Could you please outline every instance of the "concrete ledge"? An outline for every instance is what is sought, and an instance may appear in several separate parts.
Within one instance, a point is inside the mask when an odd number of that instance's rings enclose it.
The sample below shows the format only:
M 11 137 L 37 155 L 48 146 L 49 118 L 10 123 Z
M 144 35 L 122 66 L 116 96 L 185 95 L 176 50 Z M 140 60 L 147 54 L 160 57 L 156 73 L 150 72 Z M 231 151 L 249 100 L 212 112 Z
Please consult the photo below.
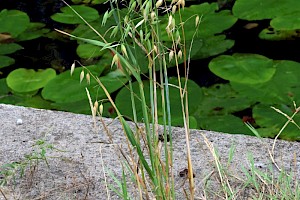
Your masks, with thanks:
M 102 125 L 98 122 L 96 131 L 91 116 L 61 112 L 20 107 L 9 105 L 0 104 L 0 166 L 4 164 L 22 160 L 26 154 L 30 154 L 35 148 L 34 143 L 40 139 L 62 151 L 48 150 L 46 155 L 49 166 L 42 162 L 26 170 L 22 178 L 16 177 L 15 183 L 10 182 L 7 186 L 1 188 L 0 199 L 56 199 L 108 199 L 105 183 L 117 186 L 107 172 L 109 168 L 117 177 L 121 177 L 121 161 L 116 150 L 117 145 L 129 154 L 126 142 L 121 126 L 117 120 L 104 119 L 105 123 L 112 134 L 114 143 L 110 143 Z M 234 156 L 228 168 L 235 175 L 243 178 L 242 166 L 249 170 L 248 154 L 252 154 L 255 162 L 255 166 L 264 171 L 271 165 L 268 150 L 274 144 L 272 139 L 262 139 L 241 135 L 233 135 L 204 131 L 192 130 L 190 139 L 196 187 L 196 196 L 203 196 L 204 178 L 212 174 L 209 188 L 213 188 L 216 193 L 218 189 L 218 180 L 212 176 L 218 177 L 213 158 L 201 134 L 202 132 L 219 152 L 222 164 L 226 165 L 231 146 L 235 148 Z M 173 128 L 174 164 L 175 186 L 177 194 L 177 199 L 184 199 L 183 188 L 187 188 L 187 182 L 184 177 L 178 176 L 186 167 L 186 150 L 184 130 L 180 128 Z M 275 158 L 282 169 L 295 172 L 299 181 L 300 175 L 300 143 L 295 142 L 277 141 Z M 233 180 L 231 184 L 237 188 L 242 187 L 241 182 L 236 179 L 236 184 Z M 250 192 L 245 191 L 239 199 L 247 199 Z M 117 195 L 110 190 L 109 194 L 111 199 L 117 199 Z M 129 184 L 133 196 L 138 195 L 134 191 L 135 186 Z M 0 174 L 0 181 L 4 178 Z

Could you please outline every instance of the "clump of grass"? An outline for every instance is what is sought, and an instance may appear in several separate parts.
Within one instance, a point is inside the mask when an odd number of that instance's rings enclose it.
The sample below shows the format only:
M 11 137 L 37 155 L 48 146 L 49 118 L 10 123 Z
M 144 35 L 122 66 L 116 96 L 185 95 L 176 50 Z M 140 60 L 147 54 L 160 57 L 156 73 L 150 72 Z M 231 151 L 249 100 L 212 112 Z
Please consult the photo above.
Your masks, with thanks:
M 295 169 L 291 169 L 288 171 L 283 168 L 279 167 L 279 164 L 275 160 L 275 148 L 277 140 L 289 123 L 293 123 L 297 127 L 300 129 L 299 125 L 293 120 L 296 114 L 300 111 L 300 107 L 296 106 L 294 101 L 294 108 L 295 112 L 290 116 L 289 116 L 280 110 L 274 107 L 270 107 L 287 118 L 287 120 L 276 136 L 271 149 L 268 148 L 270 159 L 270 164 L 267 169 L 263 170 L 255 167 L 255 163 L 252 155 L 248 153 L 248 158 L 250 170 L 243 166 L 241 166 L 244 173 L 245 178 L 238 178 L 234 176 L 231 176 L 227 166 L 221 165 L 219 156 L 217 152 L 212 145 L 207 139 L 204 135 L 202 135 L 214 158 L 216 167 L 219 175 L 220 182 L 222 187 L 223 193 L 222 197 L 226 199 L 238 199 L 245 198 L 242 194 L 247 194 L 249 199 L 255 199 L 259 200 L 268 199 L 300 199 L 300 187 L 297 172 L 295 175 L 297 164 L 296 153 L 294 156 Z M 238 180 L 243 186 L 234 191 L 229 183 L 234 181 L 232 180 Z M 256 130 L 250 124 L 246 124 L 249 129 L 259 138 L 262 138 Z M 231 147 L 228 164 L 234 155 Z M 232 179 L 228 179 L 229 175 Z
M 132 83 L 133 79 L 137 81 L 139 86 L 139 94 L 135 94 L 131 92 L 132 111 L 134 116 L 133 121 L 137 126 L 134 128 L 130 127 L 128 123 L 122 115 L 111 96 L 99 78 L 94 76 L 87 71 L 88 78 L 95 78 L 115 110 L 122 125 L 130 146 L 129 145 L 130 152 L 136 152 L 139 161 L 135 161 L 133 154 L 123 170 L 129 169 L 131 175 L 133 175 L 137 186 L 140 199 L 154 197 L 158 199 L 175 199 L 173 165 L 171 119 L 169 90 L 170 84 L 168 83 L 167 66 L 168 62 L 174 62 L 177 68 L 179 84 L 176 86 L 180 95 L 181 108 L 186 137 L 187 163 L 190 193 L 187 198 L 194 199 L 194 189 L 193 171 L 189 143 L 189 127 L 187 89 L 187 84 L 189 68 L 189 53 L 191 52 L 192 44 L 190 44 L 190 49 L 186 49 L 187 45 L 184 36 L 183 22 L 181 18 L 181 13 L 185 6 L 185 0 L 175 0 L 170 3 L 162 0 L 155 1 L 149 0 L 143 1 L 139 0 L 137 1 L 131 0 L 128 2 L 122 1 L 126 7 L 125 17 L 119 8 L 119 1 L 110 0 L 109 2 L 111 9 L 104 14 L 102 24 L 105 24 L 109 17 L 113 17 L 117 25 L 111 28 L 112 34 L 121 33 L 121 40 L 114 43 L 108 43 L 105 38 L 90 25 L 74 10 L 70 7 L 99 37 L 99 40 L 93 40 L 86 38 L 80 38 L 62 31 L 58 31 L 82 41 L 102 47 L 102 50 L 109 50 L 113 55 L 112 62 L 112 66 L 116 65 L 119 70 L 129 79 L 128 86 L 132 92 Z M 142 51 L 148 63 L 148 70 L 150 85 L 150 105 L 148 105 L 145 96 L 143 77 L 141 71 L 142 65 L 136 57 L 136 51 Z M 143 129 L 138 124 L 136 109 L 135 95 L 137 95 L 142 104 L 143 120 Z M 126 174 L 124 170 L 120 186 L 121 185 L 122 192 L 118 194 L 127 200 Z M 159 134 L 158 127 L 158 101 L 160 101 L 162 106 L 162 119 L 163 131 Z M 98 114 L 102 115 L 102 111 L 98 109 L 98 101 L 90 100 L 91 109 L 94 117 Z M 163 12 L 168 14 L 168 22 L 164 30 L 161 29 L 160 24 L 162 19 L 158 16 Z M 179 60 L 183 59 L 183 65 L 185 69 L 185 82 L 182 82 L 179 72 Z M 173 43 L 168 47 L 162 43 L 162 37 L 165 31 Z M 195 30 L 198 30 L 199 22 L 199 16 L 194 15 L 196 26 Z M 180 19 L 177 23 L 174 16 L 176 12 L 180 15 Z M 163 142 L 159 140 L 160 134 L 165 138 Z M 158 90 L 161 94 L 161 99 L 158 99 Z M 80 79 L 81 82 L 84 77 L 84 71 Z
M 17 178 L 21 178 L 24 176 L 25 170 L 29 168 L 31 170 L 35 169 L 37 165 L 41 162 L 45 162 L 48 167 L 48 162 L 46 154 L 48 150 L 56 150 L 61 151 L 57 149 L 51 144 L 49 144 L 43 140 L 37 140 L 34 145 L 33 144 L 34 149 L 31 153 L 24 156 L 24 159 L 17 161 L 5 164 L 1 166 L 0 167 L 0 187 L 6 185 L 11 182 L 12 182 L 14 185 Z

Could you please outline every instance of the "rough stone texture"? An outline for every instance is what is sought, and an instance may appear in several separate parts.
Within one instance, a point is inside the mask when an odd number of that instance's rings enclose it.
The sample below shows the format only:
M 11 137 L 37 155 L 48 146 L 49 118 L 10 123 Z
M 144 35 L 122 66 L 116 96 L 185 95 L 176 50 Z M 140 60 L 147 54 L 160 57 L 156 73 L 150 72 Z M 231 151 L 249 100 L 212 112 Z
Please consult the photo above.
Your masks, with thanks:
M 101 123 L 97 120 L 97 128 L 94 127 L 94 122 L 91 116 L 61 112 L 20 107 L 0 104 L 0 165 L 24 160 L 24 156 L 30 154 L 34 151 L 38 152 L 41 150 L 35 144 L 37 140 L 45 141 L 61 151 L 47 149 L 46 154 L 48 165 L 43 161 L 36 162 L 32 161 L 31 167 L 27 167 L 23 177 L 16 176 L 15 182 L 10 181 L 5 187 L 1 187 L 0 199 L 57 199 L 108 199 L 108 192 L 111 199 L 118 199 L 117 195 L 112 190 L 107 191 L 105 181 L 110 185 L 117 186 L 108 173 L 108 169 L 117 177 L 121 178 L 121 164 L 124 159 L 118 152 L 117 147 L 121 147 L 125 154 L 129 155 L 126 138 L 118 121 L 111 119 L 103 119 L 113 138 L 113 145 L 110 141 Z M 268 152 L 274 141 L 270 139 L 262 139 L 241 135 L 232 135 L 207 131 L 191 130 L 190 140 L 196 188 L 196 196 L 201 199 L 204 194 L 204 188 L 206 188 L 206 194 L 214 199 L 214 193 L 221 191 L 218 185 L 218 172 L 215 166 L 215 162 L 203 136 L 217 149 L 222 165 L 226 166 L 231 146 L 235 149 L 234 156 L 227 169 L 230 173 L 243 179 L 242 166 L 249 170 L 250 166 L 248 155 L 253 155 L 254 165 L 263 171 L 272 166 Z M 188 185 L 184 177 L 180 177 L 179 173 L 187 167 L 185 135 L 183 128 L 172 128 L 173 133 L 175 186 L 178 199 L 184 199 L 183 188 L 187 189 Z M 300 173 L 300 143 L 295 142 L 277 141 L 275 151 L 275 159 L 281 168 L 295 173 L 298 180 Z M 230 183 L 234 189 L 242 188 L 242 180 L 231 178 Z M 251 189 L 241 191 L 238 199 L 247 199 Z M 132 197 L 136 197 L 135 185 L 128 183 Z M 5 177 L 0 174 L 0 182 Z M 209 175 L 210 181 L 204 182 Z M 279 174 L 274 166 L 274 173 Z

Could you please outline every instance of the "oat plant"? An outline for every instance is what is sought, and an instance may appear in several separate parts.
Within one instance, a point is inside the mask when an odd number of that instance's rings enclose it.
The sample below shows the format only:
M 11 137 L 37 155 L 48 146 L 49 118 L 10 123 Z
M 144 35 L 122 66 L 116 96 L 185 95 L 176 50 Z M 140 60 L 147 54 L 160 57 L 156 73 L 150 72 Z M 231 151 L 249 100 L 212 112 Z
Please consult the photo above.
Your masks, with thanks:
M 131 127 L 115 104 L 113 99 L 99 78 L 94 76 L 86 69 L 81 74 L 81 81 L 85 76 L 88 80 L 94 77 L 106 94 L 107 98 L 115 110 L 124 130 L 124 132 L 130 144 L 129 148 L 131 152 L 135 152 L 138 156 L 138 160 L 131 154 L 131 159 L 126 161 L 123 168 L 123 174 L 118 183 L 122 183 L 120 190 L 119 195 L 125 199 L 129 199 L 126 182 L 124 179 L 126 175 L 125 170 L 129 169 L 130 173 L 134 178 L 138 191 L 138 199 L 175 199 L 172 146 L 171 116 L 170 105 L 169 87 L 177 87 L 180 95 L 181 108 L 186 138 L 187 162 L 190 193 L 185 197 L 189 199 L 194 199 L 194 186 L 193 173 L 189 143 L 189 126 L 187 90 L 187 85 L 190 55 L 192 44 L 186 44 L 181 13 L 184 9 L 185 5 L 185 0 L 174 0 L 171 2 L 166 2 L 162 0 L 155 1 L 149 0 L 143 1 L 139 0 L 121 1 L 109 0 L 110 8 L 103 16 L 102 25 L 110 18 L 114 18 L 116 25 L 111 27 L 110 31 L 112 36 L 120 33 L 121 39 L 112 43 L 107 42 L 106 38 L 98 32 L 78 14 L 75 10 L 70 7 L 99 37 L 99 40 L 94 40 L 87 38 L 81 38 L 59 30 L 57 31 L 79 40 L 102 47 L 103 51 L 110 51 L 112 55 L 112 66 L 116 66 L 128 79 L 128 87 L 131 92 L 131 97 L 133 117 L 132 121 L 136 124 L 136 128 Z M 167 66 L 171 61 L 177 67 L 178 81 L 178 85 L 171 85 L 168 81 Z M 136 101 L 137 96 L 142 105 L 143 119 L 143 127 L 138 125 Z M 147 62 L 148 73 L 146 77 L 142 72 L 143 63 L 141 63 L 137 56 L 137 51 L 142 51 Z M 90 100 L 90 102 L 96 102 L 91 107 L 93 115 L 102 114 L 103 107 L 100 100 L 100 111 L 98 108 L 98 100 Z M 145 77 L 149 78 L 150 96 L 150 105 L 145 98 L 144 81 Z M 132 84 L 133 80 L 137 80 L 139 87 L 139 93 L 135 94 L 132 89 Z M 195 30 L 198 30 L 199 22 L 199 16 L 194 16 L 194 18 L 188 20 L 195 20 Z M 161 28 L 162 20 L 166 19 L 161 17 L 164 13 L 167 17 L 167 25 Z M 169 45 L 164 44 L 162 39 L 165 34 L 171 41 Z M 159 115 L 162 115 L 162 132 L 158 130 Z M 183 63 L 185 74 L 179 74 L 179 63 Z M 175 21 L 175 14 L 179 15 L 179 21 Z M 160 108 L 163 114 L 157 112 Z M 123 9 L 118 8 L 121 4 Z M 181 79 L 182 75 L 185 79 Z

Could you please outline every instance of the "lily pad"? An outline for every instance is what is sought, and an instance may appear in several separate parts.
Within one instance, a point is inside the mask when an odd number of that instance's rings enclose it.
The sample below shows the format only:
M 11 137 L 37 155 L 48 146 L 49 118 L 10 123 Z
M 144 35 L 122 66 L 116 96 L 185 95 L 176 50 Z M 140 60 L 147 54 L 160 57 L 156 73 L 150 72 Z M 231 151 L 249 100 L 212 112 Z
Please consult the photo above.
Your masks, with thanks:
M 108 18 L 105 25 L 102 26 L 101 23 L 102 24 L 103 15 L 100 15 L 100 18 L 99 18 L 89 24 L 99 33 L 104 37 L 107 42 L 111 42 L 118 41 L 120 40 L 121 36 L 120 34 L 117 34 L 116 37 L 110 37 L 111 31 L 112 33 L 112 28 L 110 27 L 113 27 L 117 25 L 113 17 Z M 99 36 L 91 29 L 85 24 L 79 24 L 72 32 L 72 34 L 79 37 L 92 39 L 99 40 Z M 125 15 L 123 11 L 121 11 L 121 18 L 124 14 L 125 17 Z M 82 42 L 78 41 L 80 42 L 78 43 L 84 43 Z
M 289 103 L 295 100 L 297 104 L 300 104 L 300 76 L 299 78 L 300 70 L 300 63 L 292 61 L 282 60 L 284 61 L 279 61 L 275 62 L 276 72 L 272 78 L 267 82 L 259 84 L 245 84 L 233 82 L 230 83 L 235 91 L 237 91 L 240 95 L 250 99 L 255 100 L 258 102 L 263 102 L 268 104 L 272 104 Z
M 282 40 L 292 40 L 298 37 L 300 37 L 300 35 L 297 30 L 281 30 L 283 31 L 272 29 L 274 28 L 265 28 L 267 29 L 263 29 L 259 34 L 259 37 L 260 39 L 269 40 L 277 41 Z
M 234 40 L 228 40 L 225 35 L 221 35 L 217 36 L 213 36 L 202 39 L 199 38 L 194 40 L 193 43 L 191 54 L 192 59 L 199 59 L 208 58 L 208 57 L 217 55 L 226 51 L 231 48 L 234 44 Z M 190 41 L 188 41 L 187 44 L 187 49 L 189 49 L 190 45 Z
M 279 30 L 295 30 L 300 29 L 300 13 L 293 13 L 292 14 L 276 17 L 275 19 L 271 20 L 270 24 L 274 29 Z M 299 11 L 300 12 L 300 8 Z
M 272 60 L 260 55 L 254 54 L 240 54 L 236 53 L 231 56 L 226 55 L 222 55 L 218 57 L 213 59 L 209 64 L 209 69 L 214 73 L 220 77 L 226 80 L 239 83 L 250 84 L 264 83 L 271 79 L 274 74 L 275 74 L 276 68 L 275 68 Z
M 246 0 L 239 0 L 234 3 L 233 10 L 232 9 L 234 16 L 235 16 L 241 19 L 248 20 L 253 20 L 272 19 L 276 17 L 281 16 L 287 15 L 291 13 L 299 13 L 300 11 L 300 1 L 296 0 L 250 0 L 252 1 Z
M 265 128 L 269 128 L 270 133 L 265 133 L 269 137 L 273 137 L 273 138 L 278 134 L 280 130 L 288 120 L 286 117 L 272 109 L 270 106 L 266 105 L 258 105 L 253 108 L 253 116 L 256 122 L 260 127 Z M 279 138 L 287 140 L 300 141 L 300 130 L 294 124 L 290 123 L 288 125 L 283 131 L 280 135 Z M 291 117 L 294 111 L 292 105 L 290 106 L 286 106 L 288 105 L 280 104 L 282 105 L 273 106 L 275 107 L 281 110 L 281 111 Z M 294 118 L 294 120 L 300 127 L 300 115 L 296 114 Z M 264 132 L 261 132 L 262 136 L 265 137 Z
M 51 104 L 51 102 L 44 100 L 41 96 L 37 95 L 29 98 L 25 98 L 21 101 L 15 104 L 16 105 L 28 107 L 38 108 L 43 109 L 54 109 L 54 108 Z
M 10 33 L 10 35 L 14 38 L 26 30 L 29 25 L 30 21 L 30 20 L 27 14 L 21 11 L 15 10 L 7 10 L 5 9 L 0 12 L 0 25 L 1 23 L 0 29 L 0 33 Z
M 82 72 L 83 68 L 79 67 L 74 70 L 72 77 L 69 70 L 66 71 L 57 76 L 56 78 L 51 80 L 44 88 L 42 91 L 42 95 L 45 99 L 53 101 L 57 103 L 62 103 L 77 102 L 85 99 L 88 104 L 87 97 L 85 87 L 90 91 L 91 96 L 93 100 L 104 98 L 106 97 L 105 93 L 100 87 L 94 78 L 91 77 L 90 84 L 88 84 L 86 80 L 83 80 L 81 84 L 79 81 L 80 77 L 80 73 Z M 127 79 L 121 76 L 117 76 L 112 73 L 105 76 L 100 77 L 101 82 L 106 86 L 107 90 L 111 93 L 115 91 L 124 85 L 127 81 Z M 91 74 L 92 74 L 98 78 L 105 68 L 105 66 L 97 65 L 93 65 L 87 67 Z M 88 71 L 84 70 L 85 74 Z
M 28 69 L 20 68 L 11 72 L 7 77 L 7 83 L 10 88 L 14 91 L 22 93 L 31 92 L 32 92 L 39 89 L 43 87 L 52 79 L 56 76 L 56 74 L 55 70 L 51 69 L 41 70 L 36 71 L 32 69 Z
M 72 9 L 68 7 L 64 7 L 60 9 L 62 13 L 57 13 L 51 16 L 51 19 L 58 22 L 68 24 L 82 24 L 85 22 L 71 10 Z M 81 5 L 73 5 L 75 6 L 71 6 L 75 11 L 79 13 L 79 15 L 83 18 L 88 22 L 91 22 L 99 18 L 99 15 L 97 10 L 93 8 L 87 6 Z
M 83 3 L 95 5 L 100 4 L 102 4 L 108 1 L 106 0 L 72 0 L 72 2 L 76 4 Z
M 18 41 L 23 41 L 35 39 L 45 35 L 44 34 L 51 32 L 50 31 L 50 29 L 44 28 L 45 26 L 45 24 L 41 23 L 31 22 L 26 30 L 15 39 Z
M 203 3 L 198 5 L 193 5 L 184 9 L 181 13 L 181 17 L 184 24 L 185 36 L 186 40 L 192 40 L 193 36 L 196 33 L 195 20 L 197 14 L 200 18 L 200 24 L 197 31 L 196 37 L 205 38 L 203 37 L 212 36 L 218 33 L 220 33 L 234 25 L 238 19 L 234 16 L 233 16 L 229 10 L 223 10 L 218 12 L 218 3 Z M 168 23 L 168 15 L 164 15 L 161 19 L 161 27 L 162 31 L 165 35 L 164 34 L 163 40 L 168 41 L 171 39 L 167 35 L 165 29 Z M 181 23 L 180 22 L 180 17 L 178 11 L 174 17 L 177 24 Z
M 6 67 L 15 63 L 15 60 L 13 58 L 6 56 L 0 55 L 0 68 L 2 68 Z
M 10 91 L 9 87 L 8 87 L 6 82 L 6 78 L 2 78 L 1 80 L 0 78 L 0 99 L 1 97 L 2 96 L 7 95 Z
M 241 134 L 254 135 L 246 126 L 241 119 L 232 115 L 222 115 L 220 116 L 207 116 L 197 117 L 198 124 L 200 124 L 201 128 L 207 130 L 222 132 L 226 133 L 237 134 Z
M 102 48 L 101 47 L 90 44 L 80 44 L 77 48 L 77 50 L 76 51 L 78 56 L 82 58 L 87 59 L 95 58 L 99 57 L 105 53 L 107 51 L 101 51 Z
M 21 49 L 23 49 L 23 47 L 18 44 L 14 43 L 11 43 L 7 44 L 0 44 L 0 55 L 10 54 L 15 52 Z
M 202 88 L 204 95 L 203 99 L 199 104 L 199 106 L 197 112 L 199 116 L 208 115 L 208 116 L 215 115 L 226 115 L 235 112 L 243 110 L 250 107 L 254 102 L 254 101 L 246 97 L 240 95 L 232 89 L 230 85 L 228 84 L 217 84 L 207 88 Z
M 58 110 L 61 110 L 74 113 L 82 114 L 86 114 L 90 115 L 91 113 L 91 111 L 89 103 L 87 99 L 83 99 L 83 100 L 73 102 L 59 103 L 52 103 L 51 106 Z

